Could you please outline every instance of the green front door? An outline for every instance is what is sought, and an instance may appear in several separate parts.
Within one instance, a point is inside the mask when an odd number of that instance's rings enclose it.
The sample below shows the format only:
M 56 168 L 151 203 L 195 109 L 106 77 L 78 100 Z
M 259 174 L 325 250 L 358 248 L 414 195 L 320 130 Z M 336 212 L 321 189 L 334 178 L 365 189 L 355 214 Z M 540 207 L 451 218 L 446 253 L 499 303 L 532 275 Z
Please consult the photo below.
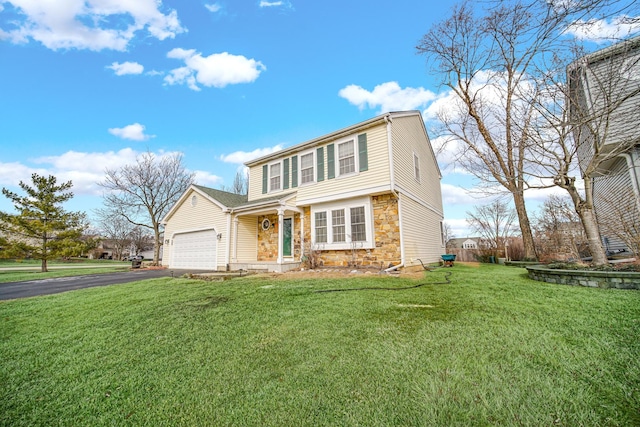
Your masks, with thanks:
M 288 257 L 292 256 L 292 218 L 285 218 L 283 221 L 283 245 L 282 252 L 283 256 Z

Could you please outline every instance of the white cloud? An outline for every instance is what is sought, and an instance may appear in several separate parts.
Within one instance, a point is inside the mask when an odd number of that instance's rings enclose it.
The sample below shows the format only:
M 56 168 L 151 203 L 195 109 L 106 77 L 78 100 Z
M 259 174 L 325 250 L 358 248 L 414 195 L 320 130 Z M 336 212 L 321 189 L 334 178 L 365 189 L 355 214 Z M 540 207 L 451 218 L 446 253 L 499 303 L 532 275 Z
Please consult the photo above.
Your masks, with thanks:
M 103 169 L 120 167 L 130 163 L 134 163 L 139 153 L 129 148 L 125 148 L 118 151 L 100 152 L 89 153 L 85 152 L 70 151 L 58 156 L 45 156 L 34 159 L 34 163 L 39 164 L 47 164 L 52 165 L 54 169 L 62 171 L 95 172 L 97 164 L 102 165 Z M 103 170 L 98 171 L 101 175 Z
M 259 4 L 259 5 L 261 8 L 268 7 L 276 7 L 283 6 L 285 2 L 281 1 L 277 1 L 271 2 L 263 0 L 261 0 Z
M 221 184 L 224 180 L 218 176 L 205 171 L 194 171 L 195 175 L 195 182 L 199 185 L 207 186 L 208 187 L 212 187 Z
M 216 3 L 212 4 L 206 4 L 204 5 L 206 9 L 213 13 L 215 13 L 221 10 L 221 5 L 220 5 Z
M 611 21 L 594 19 L 587 21 L 578 21 L 569 27 L 565 32 L 574 36 L 579 39 L 599 43 L 603 43 L 615 39 L 625 38 L 640 31 L 640 17 L 630 17 L 622 15 L 611 19 Z
M 45 1 L 23 0 L 5 0 L 3 3 L 12 5 L 20 18 L 12 23 L 18 28 L 0 32 L 0 37 L 16 43 L 26 43 L 31 39 L 39 42 L 50 49 L 87 49 L 97 51 L 108 49 L 124 51 L 137 32 L 145 30 L 154 37 L 160 40 L 174 38 L 176 34 L 186 31 L 180 24 L 176 11 L 172 10 L 167 13 L 161 11 L 161 0 L 67 0 Z
M 23 164 L 15 162 L 9 163 L 4 163 L 0 162 L 0 185 L 5 186 L 18 186 L 20 181 L 31 182 L 30 178 L 32 173 L 37 173 L 40 175 L 47 175 L 47 174 L 45 169 L 37 169 L 31 168 Z
M 106 68 L 113 69 L 116 75 L 120 76 L 130 74 L 140 74 L 144 72 L 144 67 L 140 64 L 136 62 L 126 62 L 122 63 L 114 62 Z
M 473 205 L 478 203 L 478 198 L 471 195 L 468 190 L 459 186 L 454 185 L 446 183 L 441 183 L 441 187 L 443 202 L 444 205 Z
M 145 126 L 138 123 L 133 123 L 135 124 L 128 125 L 122 128 L 109 128 L 108 132 L 115 136 L 119 137 L 119 138 L 137 141 L 145 141 L 155 136 L 153 135 L 147 135 L 143 132 L 145 131 Z
M 226 163 L 229 163 L 242 165 L 246 162 L 262 157 L 283 149 L 284 148 L 283 144 L 278 144 L 277 146 L 257 149 L 250 152 L 241 151 L 237 151 L 227 155 L 220 156 L 220 160 Z
M 168 53 L 167 57 L 185 61 L 185 66 L 171 70 L 170 74 L 165 77 L 164 81 L 168 84 L 185 84 L 192 90 L 200 90 L 198 84 L 210 87 L 222 88 L 230 84 L 249 83 L 255 81 L 266 68 L 261 62 L 238 55 L 233 55 L 226 52 L 214 54 L 204 57 L 193 49 L 189 50 L 175 48 Z
M 127 148 L 116 152 L 111 151 L 103 153 L 87 153 L 72 151 L 67 152 L 59 156 L 44 156 L 30 160 L 36 167 L 20 163 L 0 163 L 0 184 L 9 187 L 16 187 L 20 181 L 31 183 L 31 176 L 34 172 L 41 176 L 54 175 L 60 183 L 72 181 L 73 185 L 71 191 L 76 195 L 90 195 L 99 196 L 103 192 L 97 183 L 104 179 L 104 171 L 108 168 L 117 168 L 135 162 L 138 153 L 133 150 Z
M 459 238 L 472 236 L 472 231 L 470 225 L 466 219 L 458 218 L 453 218 L 449 219 L 445 218 L 445 223 L 450 226 L 452 234 L 455 238 Z
M 360 86 L 354 85 L 347 86 L 339 91 L 339 96 L 361 109 L 368 108 L 379 108 L 381 112 L 412 110 L 424 107 L 429 102 L 435 99 L 436 95 L 432 92 L 423 88 L 401 88 L 397 82 L 393 81 L 379 84 L 371 91 L 366 90 Z

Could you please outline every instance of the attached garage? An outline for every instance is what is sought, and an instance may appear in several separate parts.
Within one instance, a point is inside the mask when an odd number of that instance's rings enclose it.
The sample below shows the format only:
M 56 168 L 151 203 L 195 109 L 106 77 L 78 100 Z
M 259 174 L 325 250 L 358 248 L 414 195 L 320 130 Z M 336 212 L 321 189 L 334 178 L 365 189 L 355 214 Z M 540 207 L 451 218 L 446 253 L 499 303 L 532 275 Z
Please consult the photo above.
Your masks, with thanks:
M 215 230 L 207 230 L 174 234 L 172 250 L 173 258 L 171 264 L 171 268 L 183 269 L 215 270 L 217 266 L 217 234 Z

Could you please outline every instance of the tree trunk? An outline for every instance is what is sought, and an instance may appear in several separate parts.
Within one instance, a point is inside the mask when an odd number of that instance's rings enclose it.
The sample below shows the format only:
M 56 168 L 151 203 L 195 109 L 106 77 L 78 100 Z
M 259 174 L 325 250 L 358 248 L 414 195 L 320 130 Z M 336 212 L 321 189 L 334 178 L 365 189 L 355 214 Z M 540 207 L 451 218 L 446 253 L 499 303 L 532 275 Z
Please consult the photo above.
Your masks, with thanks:
M 154 246 L 153 265 L 156 266 L 160 265 L 159 262 L 159 252 L 162 245 L 162 243 L 160 233 L 157 227 L 154 231 L 154 237 L 155 239 Z
M 592 257 L 592 264 L 597 265 L 605 265 L 609 263 L 601 240 L 594 209 L 586 203 L 581 203 L 576 209 L 582 223 L 587 238 L 588 244 Z
M 537 255 L 530 223 L 525 205 L 524 195 L 520 192 L 514 190 L 513 195 L 515 208 L 517 213 L 520 229 L 522 235 L 524 250 L 524 256 L 525 260 L 537 260 Z
M 565 176 L 558 179 L 556 179 L 556 183 L 568 191 L 573 202 L 576 211 L 580 219 L 587 238 L 589 248 L 592 258 L 592 264 L 597 265 L 605 265 L 609 263 L 601 240 L 599 227 L 595 213 L 592 200 L 592 183 L 590 179 L 584 179 L 586 201 L 583 200 L 574 184 L 574 180 L 570 179 Z

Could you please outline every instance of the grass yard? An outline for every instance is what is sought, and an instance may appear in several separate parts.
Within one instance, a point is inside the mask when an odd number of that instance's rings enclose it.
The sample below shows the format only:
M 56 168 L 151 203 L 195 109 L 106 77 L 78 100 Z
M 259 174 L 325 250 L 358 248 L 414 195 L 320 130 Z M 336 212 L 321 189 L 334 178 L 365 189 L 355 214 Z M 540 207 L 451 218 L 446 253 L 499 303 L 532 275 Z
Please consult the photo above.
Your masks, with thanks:
M 68 426 L 135 425 L 170 426 L 423 426 L 482 425 L 573 426 L 640 426 L 640 292 L 570 287 L 529 281 L 523 269 L 489 265 L 475 267 L 458 263 L 452 270 L 451 284 L 431 284 L 408 290 L 376 290 L 318 293 L 314 290 L 350 287 L 406 287 L 421 283 L 443 281 L 445 269 L 427 273 L 422 280 L 361 275 L 319 279 L 300 275 L 293 279 L 253 276 L 218 282 L 166 278 L 0 303 L 0 426 Z
M 49 271 L 45 273 L 40 273 L 41 261 L 30 259 L 28 260 L 0 260 L 0 284 L 10 282 L 36 280 L 92 274 L 109 273 L 129 270 L 131 266 L 131 262 L 123 262 L 108 260 L 95 260 L 77 259 L 70 261 L 53 260 L 48 262 Z

